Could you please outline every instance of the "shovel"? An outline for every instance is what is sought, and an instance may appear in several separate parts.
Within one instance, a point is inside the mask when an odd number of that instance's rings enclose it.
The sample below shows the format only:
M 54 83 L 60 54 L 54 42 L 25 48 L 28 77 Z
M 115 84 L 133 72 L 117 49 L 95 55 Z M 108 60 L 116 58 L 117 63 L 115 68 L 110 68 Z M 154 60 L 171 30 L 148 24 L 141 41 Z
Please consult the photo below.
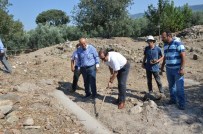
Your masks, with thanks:
M 105 100 L 107 92 L 108 91 L 106 91 L 103 98 L 99 111 L 98 112 L 97 111 L 95 115 L 97 119 L 99 117 L 99 113 L 101 110 L 103 106 L 103 104 Z M 107 87 L 106 89 L 108 89 Z

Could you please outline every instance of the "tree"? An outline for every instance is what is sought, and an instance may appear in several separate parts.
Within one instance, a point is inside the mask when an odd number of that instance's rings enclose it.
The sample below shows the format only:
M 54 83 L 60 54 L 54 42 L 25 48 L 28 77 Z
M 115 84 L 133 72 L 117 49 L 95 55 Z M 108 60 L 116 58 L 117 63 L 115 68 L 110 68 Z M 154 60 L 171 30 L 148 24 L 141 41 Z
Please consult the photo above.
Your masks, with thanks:
M 44 24 L 48 23 L 49 24 L 54 26 L 58 26 L 61 25 L 66 24 L 70 21 L 68 16 L 67 16 L 65 12 L 64 12 L 60 10 L 52 9 L 50 10 L 44 11 L 37 16 L 36 21 L 37 24 L 41 23 Z
M 11 5 L 8 0 L 0 0 L 0 9 L 4 11 L 7 11 L 7 7 Z
M 81 29 L 82 31 L 86 31 L 90 35 L 96 31 L 97 33 L 101 33 L 102 31 L 102 36 L 105 37 L 109 37 L 113 36 L 114 32 L 114 27 L 118 27 L 119 22 L 128 18 L 128 16 L 127 7 L 131 4 L 132 0 L 110 0 L 112 1 L 106 0 L 80 0 L 80 2 L 74 10 L 74 19 L 76 23 Z
M 188 27 L 189 23 L 191 19 L 192 14 L 192 10 L 189 8 L 187 4 L 182 8 L 174 6 L 174 1 L 169 2 L 169 0 L 159 0 L 158 4 L 158 8 L 156 8 L 152 5 L 148 6 L 148 10 L 145 13 L 145 15 L 149 21 L 150 22 L 148 27 L 154 32 L 157 34 L 158 32 L 158 30 L 157 26 L 160 26 L 162 31 L 168 29 L 166 30 L 171 30 L 172 32 L 176 31 L 181 30 L 184 28 Z

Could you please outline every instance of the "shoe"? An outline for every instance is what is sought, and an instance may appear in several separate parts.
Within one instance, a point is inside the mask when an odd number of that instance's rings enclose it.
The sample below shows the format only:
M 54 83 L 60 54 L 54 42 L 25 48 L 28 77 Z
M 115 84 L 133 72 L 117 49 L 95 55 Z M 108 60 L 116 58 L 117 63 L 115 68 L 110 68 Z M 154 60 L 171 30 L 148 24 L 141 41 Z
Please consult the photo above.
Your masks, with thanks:
M 173 101 L 171 100 L 166 103 L 167 105 L 171 105 L 176 104 L 176 101 Z
M 70 89 L 69 92 L 72 93 L 73 93 L 77 90 Z
M 151 90 L 150 89 L 149 94 L 152 94 L 153 92 L 153 90 Z
M 113 104 L 119 104 L 119 99 L 115 99 L 117 100 L 112 101 Z
M 125 106 L 125 102 L 120 102 L 118 106 L 118 109 L 123 109 Z
M 185 110 L 185 106 L 181 105 L 180 105 L 177 107 L 181 110 Z
M 92 96 L 91 95 L 91 94 L 87 94 L 81 98 L 86 99 Z

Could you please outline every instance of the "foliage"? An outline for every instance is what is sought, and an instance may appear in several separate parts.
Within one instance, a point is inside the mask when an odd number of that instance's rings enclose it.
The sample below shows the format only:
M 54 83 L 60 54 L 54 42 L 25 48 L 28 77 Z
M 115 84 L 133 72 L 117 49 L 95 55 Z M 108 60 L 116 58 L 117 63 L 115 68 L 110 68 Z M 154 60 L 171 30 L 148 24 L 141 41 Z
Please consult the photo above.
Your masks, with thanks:
M 158 33 L 158 29 L 157 26 L 161 26 L 160 27 L 162 31 L 168 29 L 166 30 L 170 30 L 173 32 L 180 30 L 189 26 L 191 19 L 192 14 L 192 10 L 189 8 L 187 4 L 182 8 L 174 6 L 174 1 L 169 2 L 169 0 L 159 0 L 158 4 L 158 8 L 156 8 L 152 5 L 148 6 L 148 10 L 145 13 L 146 16 L 150 23 L 149 23 L 151 31 L 155 31 L 156 35 Z
M 132 0 L 110 0 L 112 1 L 106 0 L 80 0 L 80 2 L 76 8 L 74 10 L 74 19 L 78 27 L 79 26 L 83 32 L 84 31 L 85 31 L 91 36 L 96 34 L 97 36 L 108 37 L 114 36 L 115 32 L 115 27 L 123 26 L 123 22 L 122 24 L 121 21 L 125 22 L 126 19 L 127 21 L 128 16 L 127 12 L 127 8 L 131 3 Z
M 64 11 L 53 9 L 45 11 L 44 11 L 37 16 L 36 21 L 37 24 L 41 23 L 45 25 L 45 24 L 49 23 L 48 24 L 52 25 L 57 26 L 61 25 L 66 24 L 70 21 L 69 18 Z

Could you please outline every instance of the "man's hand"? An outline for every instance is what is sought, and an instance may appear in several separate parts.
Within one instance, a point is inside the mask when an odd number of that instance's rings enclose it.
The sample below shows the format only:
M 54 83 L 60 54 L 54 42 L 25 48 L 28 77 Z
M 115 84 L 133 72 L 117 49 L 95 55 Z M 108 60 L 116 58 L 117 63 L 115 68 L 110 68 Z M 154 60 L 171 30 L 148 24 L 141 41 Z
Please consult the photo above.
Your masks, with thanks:
M 142 67 L 144 70 L 145 68 L 145 66 L 143 62 Z
M 74 72 L 75 70 L 75 68 L 71 68 L 71 71 Z
M 109 82 L 107 87 L 108 89 L 112 87 L 112 83 L 110 82 Z
M 182 77 L 184 74 L 184 69 L 180 69 L 179 73 Z

